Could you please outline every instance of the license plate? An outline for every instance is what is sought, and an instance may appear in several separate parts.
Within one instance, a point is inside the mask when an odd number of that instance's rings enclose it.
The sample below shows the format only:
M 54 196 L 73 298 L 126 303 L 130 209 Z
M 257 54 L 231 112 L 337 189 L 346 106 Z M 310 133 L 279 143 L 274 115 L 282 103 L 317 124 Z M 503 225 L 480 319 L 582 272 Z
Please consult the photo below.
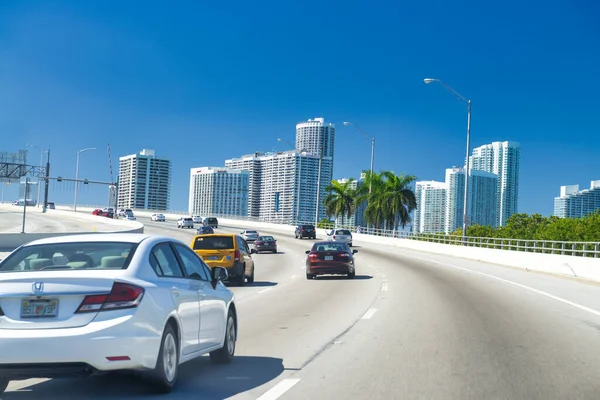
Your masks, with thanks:
M 325 256 L 325 260 L 328 261 L 329 261 L 333 260 L 333 256 Z
M 54 299 L 42 300 L 37 299 L 35 300 L 23 300 L 21 310 L 21 318 L 52 318 L 57 316 L 58 304 L 58 300 Z
M 217 260 L 220 258 L 217 256 L 210 256 L 209 255 L 208 260 L 214 260 L 212 261 Z

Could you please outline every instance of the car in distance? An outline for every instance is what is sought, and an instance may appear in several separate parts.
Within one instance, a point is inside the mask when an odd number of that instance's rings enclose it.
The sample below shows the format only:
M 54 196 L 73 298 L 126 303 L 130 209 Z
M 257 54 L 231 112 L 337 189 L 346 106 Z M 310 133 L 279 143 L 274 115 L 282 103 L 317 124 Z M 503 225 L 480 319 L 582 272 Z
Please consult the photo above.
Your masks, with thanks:
M 211 234 L 207 235 L 197 235 L 193 238 L 190 246 L 196 254 L 200 256 L 210 268 L 221 267 L 227 270 L 229 278 L 240 286 L 244 286 L 245 282 L 253 283 L 255 278 L 255 269 L 254 262 L 251 255 L 256 253 L 256 249 L 250 249 L 247 243 L 241 236 L 233 234 Z
M 214 230 L 212 227 L 208 226 L 201 226 L 197 229 L 197 233 L 198 235 L 205 234 L 214 234 Z
M 258 236 L 254 243 L 254 247 L 257 253 L 263 252 L 265 251 L 269 251 L 273 253 L 277 253 L 277 242 L 273 236 Z
M 193 219 L 190 217 L 180 217 L 177 221 L 177 227 L 180 228 L 194 228 L 194 226 Z
M 352 244 L 352 235 L 349 229 L 334 229 L 330 232 L 326 234 L 329 236 L 329 240 L 334 242 L 347 243 L 351 248 Z
M 201 216 L 196 215 L 191 217 L 193 218 L 192 219 L 195 224 L 202 224 L 203 222 L 203 220 Z
M 165 218 L 164 214 L 160 213 L 156 213 L 151 215 L 151 221 L 161 222 L 165 222 L 166 218 Z
M 205 226 L 209 226 L 215 229 L 219 228 L 218 227 L 218 219 L 215 217 L 206 217 L 202 222 Z
M 312 249 L 306 251 L 307 256 L 306 263 L 306 279 L 313 279 L 320 275 L 347 275 L 348 278 L 355 279 L 355 263 L 354 256 L 359 250 L 351 250 L 347 244 L 336 242 L 326 241 L 324 242 L 317 242 L 313 244 Z
M 233 360 L 237 338 L 238 317 L 233 293 L 222 284 L 228 273 L 222 268 L 209 268 L 187 245 L 171 237 L 129 233 L 108 233 L 101 235 L 91 234 L 73 235 L 36 240 L 19 247 L 0 262 L 0 340 L 3 346 L 0 361 L 0 394 L 5 390 L 10 380 L 33 378 L 49 378 L 124 370 L 144 372 L 157 392 L 167 393 L 175 386 L 180 364 L 208 353 L 214 363 L 227 363 Z
M 303 225 L 298 225 L 295 230 L 295 238 L 298 239 L 302 239 L 306 237 L 310 239 L 316 239 L 316 230 L 314 225 L 306 224 L 301 224 Z
M 245 230 L 241 232 L 242 237 L 248 242 L 253 242 L 259 237 L 259 233 L 255 230 Z

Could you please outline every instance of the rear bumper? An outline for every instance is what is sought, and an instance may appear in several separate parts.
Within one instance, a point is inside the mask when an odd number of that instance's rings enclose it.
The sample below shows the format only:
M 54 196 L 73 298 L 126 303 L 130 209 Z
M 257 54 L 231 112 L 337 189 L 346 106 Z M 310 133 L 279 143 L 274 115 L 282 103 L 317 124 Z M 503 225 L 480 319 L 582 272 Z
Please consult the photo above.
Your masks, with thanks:
M 326 274 L 339 275 L 339 274 L 344 275 L 351 273 L 354 269 L 353 265 L 349 263 L 337 262 L 318 262 L 307 265 L 307 273 L 314 275 L 322 275 Z
M 310 233 L 304 232 L 302 232 L 297 235 L 301 238 L 307 238 L 316 237 L 316 233 L 312 232 Z
M 64 329 L 24 330 L 0 330 L 0 376 L 12 379 L 41 378 L 51 378 L 65 376 L 87 375 L 105 371 L 126 370 L 143 370 L 155 368 L 162 333 L 154 333 L 149 330 L 143 331 L 137 329 L 133 319 L 125 317 L 97 322 L 93 322 L 84 327 Z M 109 361 L 106 357 L 124 357 L 130 358 L 120 361 Z
M 277 250 L 277 246 L 276 245 L 264 246 L 266 245 L 263 245 L 259 246 L 255 246 L 255 249 L 258 251 L 275 251 Z

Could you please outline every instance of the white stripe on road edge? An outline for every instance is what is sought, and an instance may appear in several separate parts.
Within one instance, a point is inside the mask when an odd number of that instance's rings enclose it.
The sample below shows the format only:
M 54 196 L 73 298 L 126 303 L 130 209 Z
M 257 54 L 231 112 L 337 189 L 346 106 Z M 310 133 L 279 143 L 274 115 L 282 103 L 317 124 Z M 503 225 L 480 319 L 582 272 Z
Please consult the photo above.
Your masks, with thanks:
M 298 276 L 296 275 L 292 275 L 291 278 L 295 278 Z
M 284 379 L 272 388 L 258 398 L 256 400 L 275 400 L 282 396 L 286 392 L 298 383 L 301 379 Z
M 383 291 L 387 291 L 388 289 L 388 284 L 386 283 L 385 282 L 382 286 L 381 290 Z
M 271 290 L 273 288 L 267 288 L 265 289 L 264 289 L 258 292 L 258 294 L 264 293 Z
M 424 261 L 442 265 L 489 278 L 527 290 L 565 304 L 569 305 L 597 316 L 600 316 L 600 311 L 590 308 L 568 300 L 534 288 L 492 275 L 462 267 L 451 264 L 424 258 L 412 256 L 410 257 Z
M 361 319 L 370 319 L 377 311 L 378 310 L 374 308 L 370 308 L 362 317 Z

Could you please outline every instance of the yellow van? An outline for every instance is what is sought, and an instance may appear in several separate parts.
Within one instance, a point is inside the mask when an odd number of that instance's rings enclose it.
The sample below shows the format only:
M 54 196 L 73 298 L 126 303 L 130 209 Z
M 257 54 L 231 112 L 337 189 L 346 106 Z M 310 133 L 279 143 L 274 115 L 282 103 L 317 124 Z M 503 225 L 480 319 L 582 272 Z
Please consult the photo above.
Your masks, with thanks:
M 251 255 L 257 252 L 253 249 L 251 250 L 244 239 L 240 236 L 233 234 L 201 234 L 194 237 L 191 244 L 191 248 L 202 258 L 209 267 L 222 267 L 227 269 L 230 281 L 236 282 L 238 285 L 243 286 L 247 280 L 248 283 L 254 283 L 254 263 Z

